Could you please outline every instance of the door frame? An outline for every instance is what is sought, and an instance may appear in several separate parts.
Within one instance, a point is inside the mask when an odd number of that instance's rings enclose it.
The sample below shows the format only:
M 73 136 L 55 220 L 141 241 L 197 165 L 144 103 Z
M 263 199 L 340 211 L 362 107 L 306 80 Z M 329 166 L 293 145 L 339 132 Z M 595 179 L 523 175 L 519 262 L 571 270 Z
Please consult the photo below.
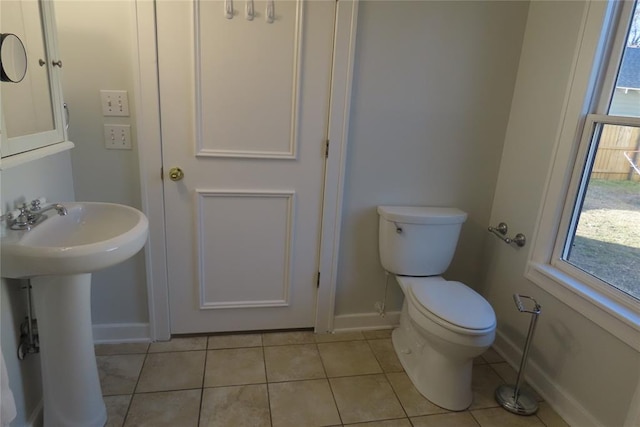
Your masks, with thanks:
M 135 10 L 136 37 L 133 45 L 134 65 L 134 89 L 137 123 L 136 130 L 138 145 L 142 208 L 149 220 L 149 239 L 145 247 L 147 293 L 149 316 L 150 341 L 170 340 L 169 288 L 168 282 L 163 183 L 161 178 L 162 156 L 160 107 L 158 78 L 155 9 L 155 3 L 147 0 L 136 0 L 133 6 Z M 329 111 L 327 129 L 327 138 L 330 142 L 325 168 L 321 232 L 319 255 L 319 285 L 316 302 L 315 331 L 321 333 L 333 331 L 336 288 L 346 162 L 349 119 L 356 41 L 359 0 L 336 0 L 336 13 Z

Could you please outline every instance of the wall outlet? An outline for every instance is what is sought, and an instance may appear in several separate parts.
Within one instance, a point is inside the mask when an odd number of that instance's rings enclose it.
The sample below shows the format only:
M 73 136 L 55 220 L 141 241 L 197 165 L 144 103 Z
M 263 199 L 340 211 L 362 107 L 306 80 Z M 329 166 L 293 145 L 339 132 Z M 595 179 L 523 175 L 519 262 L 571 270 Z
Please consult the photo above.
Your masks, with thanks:
M 100 90 L 102 108 L 103 116 L 129 116 L 129 108 L 127 91 L 121 90 Z
M 130 127 L 130 125 L 104 125 L 105 147 L 108 149 L 121 149 L 128 150 L 132 149 Z

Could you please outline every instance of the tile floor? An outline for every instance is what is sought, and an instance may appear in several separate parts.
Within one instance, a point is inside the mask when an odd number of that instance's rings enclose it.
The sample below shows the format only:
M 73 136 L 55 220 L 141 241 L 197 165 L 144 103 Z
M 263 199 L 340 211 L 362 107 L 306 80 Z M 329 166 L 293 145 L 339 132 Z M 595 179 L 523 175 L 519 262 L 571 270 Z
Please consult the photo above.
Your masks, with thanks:
M 526 427 L 559 427 L 567 425 L 545 402 L 541 402 L 538 414 L 530 417 L 515 416 L 497 406 L 493 394 L 496 387 L 503 382 L 514 383 L 516 372 L 492 349 L 475 361 L 473 383 L 474 400 L 469 410 L 462 412 L 448 412 L 425 399 L 415 390 L 394 353 L 388 330 L 322 335 L 303 331 L 175 338 L 168 342 L 145 344 L 96 345 L 96 353 L 103 393 L 109 414 L 108 426 L 186 427 L 190 426 L 255 427 L 263 426 L 284 427 L 344 426 L 395 427 L 489 427 L 493 426 Z

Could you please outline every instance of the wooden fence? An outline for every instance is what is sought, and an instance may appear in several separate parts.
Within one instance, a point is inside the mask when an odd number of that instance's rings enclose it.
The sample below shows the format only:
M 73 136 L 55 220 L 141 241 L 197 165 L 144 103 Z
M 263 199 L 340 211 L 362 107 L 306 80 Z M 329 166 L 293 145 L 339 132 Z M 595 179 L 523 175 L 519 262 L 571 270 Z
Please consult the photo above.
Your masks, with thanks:
M 627 126 L 621 126 L 606 124 L 603 128 L 599 146 L 592 171 L 591 178 L 609 180 L 627 180 L 640 181 L 640 175 L 632 166 L 630 162 L 624 155 L 625 151 L 636 166 L 640 161 L 640 128 Z

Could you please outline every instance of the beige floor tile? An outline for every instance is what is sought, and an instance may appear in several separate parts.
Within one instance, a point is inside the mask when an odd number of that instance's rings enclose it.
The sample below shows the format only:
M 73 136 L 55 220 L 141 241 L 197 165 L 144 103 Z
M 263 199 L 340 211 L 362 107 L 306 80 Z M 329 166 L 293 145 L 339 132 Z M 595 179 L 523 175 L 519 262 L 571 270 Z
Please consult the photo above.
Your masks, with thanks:
M 338 408 L 342 420 L 345 424 L 407 417 L 385 376 L 381 375 L 371 375 L 351 377 L 333 378 L 329 380 Z
M 317 348 L 315 344 L 305 344 L 301 345 L 294 345 L 267 347 L 264 348 L 264 354 L 267 377 L 268 382 L 288 381 L 310 379 L 325 378 L 326 376 Z
M 185 337 L 183 338 L 173 338 L 169 341 L 151 343 L 149 349 L 149 353 L 169 352 L 184 351 L 206 350 L 207 344 L 207 337 Z
M 474 358 L 473 363 L 475 365 L 485 364 L 489 363 L 481 356 L 477 356 L 479 357 Z
M 315 343 L 315 334 L 311 331 L 294 331 L 290 332 L 279 332 L 265 333 L 262 335 L 263 345 L 266 346 L 285 345 L 300 344 L 310 344 Z
M 133 354 L 144 354 L 148 351 L 149 343 L 121 343 L 119 344 L 99 344 L 95 346 L 95 352 L 96 356 L 112 355 Z
M 204 386 L 207 387 L 266 383 L 264 358 L 262 347 L 257 348 L 251 348 L 212 350 L 207 351 L 207 360 L 205 372 Z
M 515 384 L 517 377 L 517 372 L 506 362 L 500 362 L 496 363 L 489 364 L 494 370 L 501 378 L 505 383 L 510 384 Z
M 117 395 L 115 396 L 105 396 L 103 399 L 107 409 L 107 423 L 104 427 L 122 427 L 128 410 L 132 395 Z
M 514 385 L 517 380 L 517 371 L 510 366 L 507 362 L 502 362 L 498 363 L 493 363 L 490 365 L 502 379 L 506 384 Z M 522 389 L 528 392 L 534 398 L 538 401 L 543 401 L 542 397 L 525 382 L 522 386 Z
M 384 372 L 402 372 L 403 368 L 399 359 L 398 358 L 392 343 L 391 339 L 387 338 L 388 339 L 382 339 L 370 340 L 368 341 L 371 348 L 380 365 Z
M 405 372 L 399 373 L 388 373 L 387 377 L 402 405 L 406 413 L 410 417 L 448 412 L 446 410 L 432 403 L 423 396 L 414 386 Z
M 494 408 L 470 411 L 481 427 L 545 427 L 545 424 L 536 416 L 521 416 L 513 414 L 501 408 Z
M 207 349 L 213 349 L 242 348 L 249 347 L 258 347 L 262 346 L 262 334 L 235 334 L 233 335 L 217 335 L 208 337 L 208 342 Z
M 424 416 L 410 419 L 414 427 L 478 427 L 479 425 L 473 417 L 468 411 L 463 412 L 455 412 L 443 414 Z M 501 427 L 507 427 L 506 425 Z
M 545 402 L 540 402 L 538 411 L 536 414 L 543 422 L 547 427 L 569 427 L 569 424 L 564 421 L 561 416 L 557 414 L 549 404 Z
M 402 418 L 404 419 L 399 419 L 380 421 L 369 422 L 363 423 L 349 424 L 344 426 L 373 427 L 411 427 L 411 423 L 408 418 Z
M 378 330 L 367 330 L 362 332 L 366 339 L 370 340 L 374 339 L 378 339 L 391 338 L 392 333 L 394 329 L 382 329 Z
M 485 351 L 486 352 L 481 355 L 482 359 L 483 357 L 487 363 L 495 363 L 504 362 L 504 358 L 497 353 L 491 346 L 490 348 Z
M 318 343 L 348 341 L 365 340 L 363 333 L 359 331 L 353 331 L 351 332 L 343 332 L 320 334 L 316 334 L 315 339 L 317 343 Z
M 504 382 L 492 368 L 487 364 L 485 365 L 477 365 L 473 367 L 473 376 L 472 380 L 473 400 L 470 409 L 489 408 L 499 406 L 494 397 L 496 388 Z
M 113 355 L 111 356 L 97 356 L 96 358 L 103 395 L 121 395 L 133 393 L 146 355 Z
M 266 384 L 228 387 L 210 388 L 204 388 L 200 423 L 200 427 L 270 427 L 269 405 Z
M 341 423 L 329 384 L 326 379 L 316 380 L 274 383 L 268 385 L 271 412 L 273 427 L 314 427 L 336 425 Z
M 148 354 L 144 364 L 136 392 L 151 392 L 189 389 L 202 387 L 206 351 L 186 351 L 184 352 L 176 352 Z
M 366 341 L 352 341 L 350 342 L 324 343 L 318 344 L 318 348 L 326 371 L 329 377 L 382 373 L 382 370 L 375 357 L 369 345 Z
M 126 420 L 125 427 L 139 427 L 173 427 L 177 426 L 184 427 L 198 426 L 198 420 L 201 396 L 201 390 L 186 390 L 166 392 L 134 394 Z

